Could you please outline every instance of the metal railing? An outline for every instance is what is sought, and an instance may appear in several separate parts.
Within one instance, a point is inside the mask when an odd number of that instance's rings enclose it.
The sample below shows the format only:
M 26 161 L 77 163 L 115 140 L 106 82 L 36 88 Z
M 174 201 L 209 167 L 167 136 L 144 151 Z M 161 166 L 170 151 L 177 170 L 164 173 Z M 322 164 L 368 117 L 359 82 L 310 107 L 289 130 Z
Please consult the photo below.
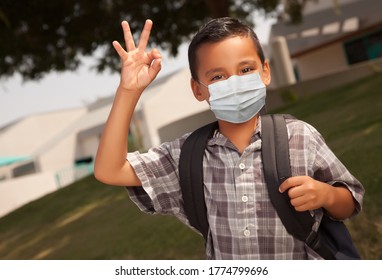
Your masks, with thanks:
M 78 164 L 68 168 L 63 169 L 57 172 L 56 172 L 55 176 L 57 187 L 58 189 L 69 185 L 85 177 L 94 173 L 94 163 L 81 163 L 83 164 Z

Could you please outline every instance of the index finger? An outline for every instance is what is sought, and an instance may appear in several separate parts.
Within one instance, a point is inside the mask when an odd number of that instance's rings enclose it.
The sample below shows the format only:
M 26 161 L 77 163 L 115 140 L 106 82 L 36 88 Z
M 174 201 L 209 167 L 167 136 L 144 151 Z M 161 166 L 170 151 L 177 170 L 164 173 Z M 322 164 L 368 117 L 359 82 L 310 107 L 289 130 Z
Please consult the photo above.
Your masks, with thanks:
M 280 185 L 279 190 L 282 193 L 288 190 L 293 187 L 300 185 L 301 183 L 302 178 L 300 176 L 296 176 L 294 177 L 290 177 L 287 179 Z
M 146 20 L 143 30 L 140 37 L 138 45 L 138 49 L 142 51 L 145 51 L 147 45 L 151 30 L 153 23 L 150 19 Z
M 124 38 L 127 51 L 131 51 L 135 49 L 135 45 L 133 37 L 131 33 L 130 27 L 127 21 L 123 21 L 121 24 L 123 29 Z

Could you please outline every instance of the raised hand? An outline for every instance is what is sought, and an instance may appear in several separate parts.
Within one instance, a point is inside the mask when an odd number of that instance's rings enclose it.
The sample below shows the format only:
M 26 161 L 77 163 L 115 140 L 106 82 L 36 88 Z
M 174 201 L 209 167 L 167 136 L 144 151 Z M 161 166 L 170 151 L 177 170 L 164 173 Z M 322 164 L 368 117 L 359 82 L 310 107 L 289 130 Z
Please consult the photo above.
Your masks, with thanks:
M 128 151 L 128 133 L 131 121 L 136 105 L 143 90 L 155 79 L 161 68 L 161 55 L 159 51 L 155 49 L 147 52 L 146 48 L 152 26 L 152 20 L 146 20 L 144 27 L 139 40 L 138 47 L 136 47 L 130 29 L 129 24 L 125 21 L 122 22 L 122 26 L 126 45 L 126 50 L 116 41 L 113 42 L 113 46 L 121 58 L 122 64 L 120 83 L 116 92 L 113 104 L 102 134 L 99 145 L 95 162 L 94 171 L 95 177 L 102 182 L 112 185 L 127 186 L 140 186 L 141 182 L 137 176 L 134 169 L 126 158 Z
M 122 65 L 121 72 L 121 76 L 119 88 L 124 92 L 139 93 L 139 94 L 154 80 L 161 68 L 161 62 L 162 58 L 159 50 L 155 49 L 148 52 L 147 53 L 146 48 L 150 34 L 151 29 L 153 24 L 151 20 L 146 20 L 144 27 L 139 40 L 138 47 L 136 47 L 128 22 L 124 21 L 121 23 L 123 30 L 126 47 L 126 51 L 117 41 L 113 41 L 113 45 L 121 59 Z

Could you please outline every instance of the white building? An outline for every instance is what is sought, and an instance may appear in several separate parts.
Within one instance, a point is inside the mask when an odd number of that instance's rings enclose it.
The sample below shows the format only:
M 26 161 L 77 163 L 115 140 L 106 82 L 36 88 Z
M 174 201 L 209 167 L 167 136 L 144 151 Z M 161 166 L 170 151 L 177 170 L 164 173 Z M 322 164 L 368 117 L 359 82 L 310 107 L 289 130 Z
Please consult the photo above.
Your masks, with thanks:
M 71 183 L 79 178 L 92 172 L 92 166 L 96 153 L 101 133 L 111 108 L 113 96 L 98 101 L 83 108 L 44 113 L 27 117 L 0 129 L 0 216 L 30 201 Z M 132 121 L 132 125 L 130 133 L 136 147 L 141 150 L 146 150 L 153 146 L 180 136 L 204 124 L 214 120 L 214 116 L 208 109 L 207 103 L 198 102 L 194 97 L 190 87 L 190 75 L 188 69 L 183 69 L 155 81 L 146 89 L 137 105 Z
M 348 70 L 361 63 L 373 62 L 382 57 L 382 1 L 378 0 L 322 0 L 314 2 L 309 1 L 303 13 L 303 20 L 301 24 L 297 25 L 293 25 L 289 24 L 281 18 L 272 27 L 270 36 L 270 40 L 275 37 L 281 36 L 285 37 L 289 51 L 297 81 L 304 81 Z M 274 75 L 272 85 L 276 86 L 280 85 L 280 78 Z M 274 69 L 278 68 L 278 61 L 271 61 Z

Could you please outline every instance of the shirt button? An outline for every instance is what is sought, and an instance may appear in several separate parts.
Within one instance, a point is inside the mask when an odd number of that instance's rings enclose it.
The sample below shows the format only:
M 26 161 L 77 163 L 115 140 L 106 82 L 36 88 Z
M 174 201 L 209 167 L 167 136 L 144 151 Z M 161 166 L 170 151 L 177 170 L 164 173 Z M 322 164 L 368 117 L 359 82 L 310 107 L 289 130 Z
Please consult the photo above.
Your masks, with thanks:
M 239 166 L 239 167 L 242 171 L 245 167 L 245 164 L 244 163 L 240 163 Z
M 250 236 L 250 232 L 247 228 L 245 231 L 244 229 L 244 234 L 246 237 Z
M 243 197 L 242 195 L 242 200 L 243 202 L 247 202 L 248 200 L 248 198 L 245 194 Z

